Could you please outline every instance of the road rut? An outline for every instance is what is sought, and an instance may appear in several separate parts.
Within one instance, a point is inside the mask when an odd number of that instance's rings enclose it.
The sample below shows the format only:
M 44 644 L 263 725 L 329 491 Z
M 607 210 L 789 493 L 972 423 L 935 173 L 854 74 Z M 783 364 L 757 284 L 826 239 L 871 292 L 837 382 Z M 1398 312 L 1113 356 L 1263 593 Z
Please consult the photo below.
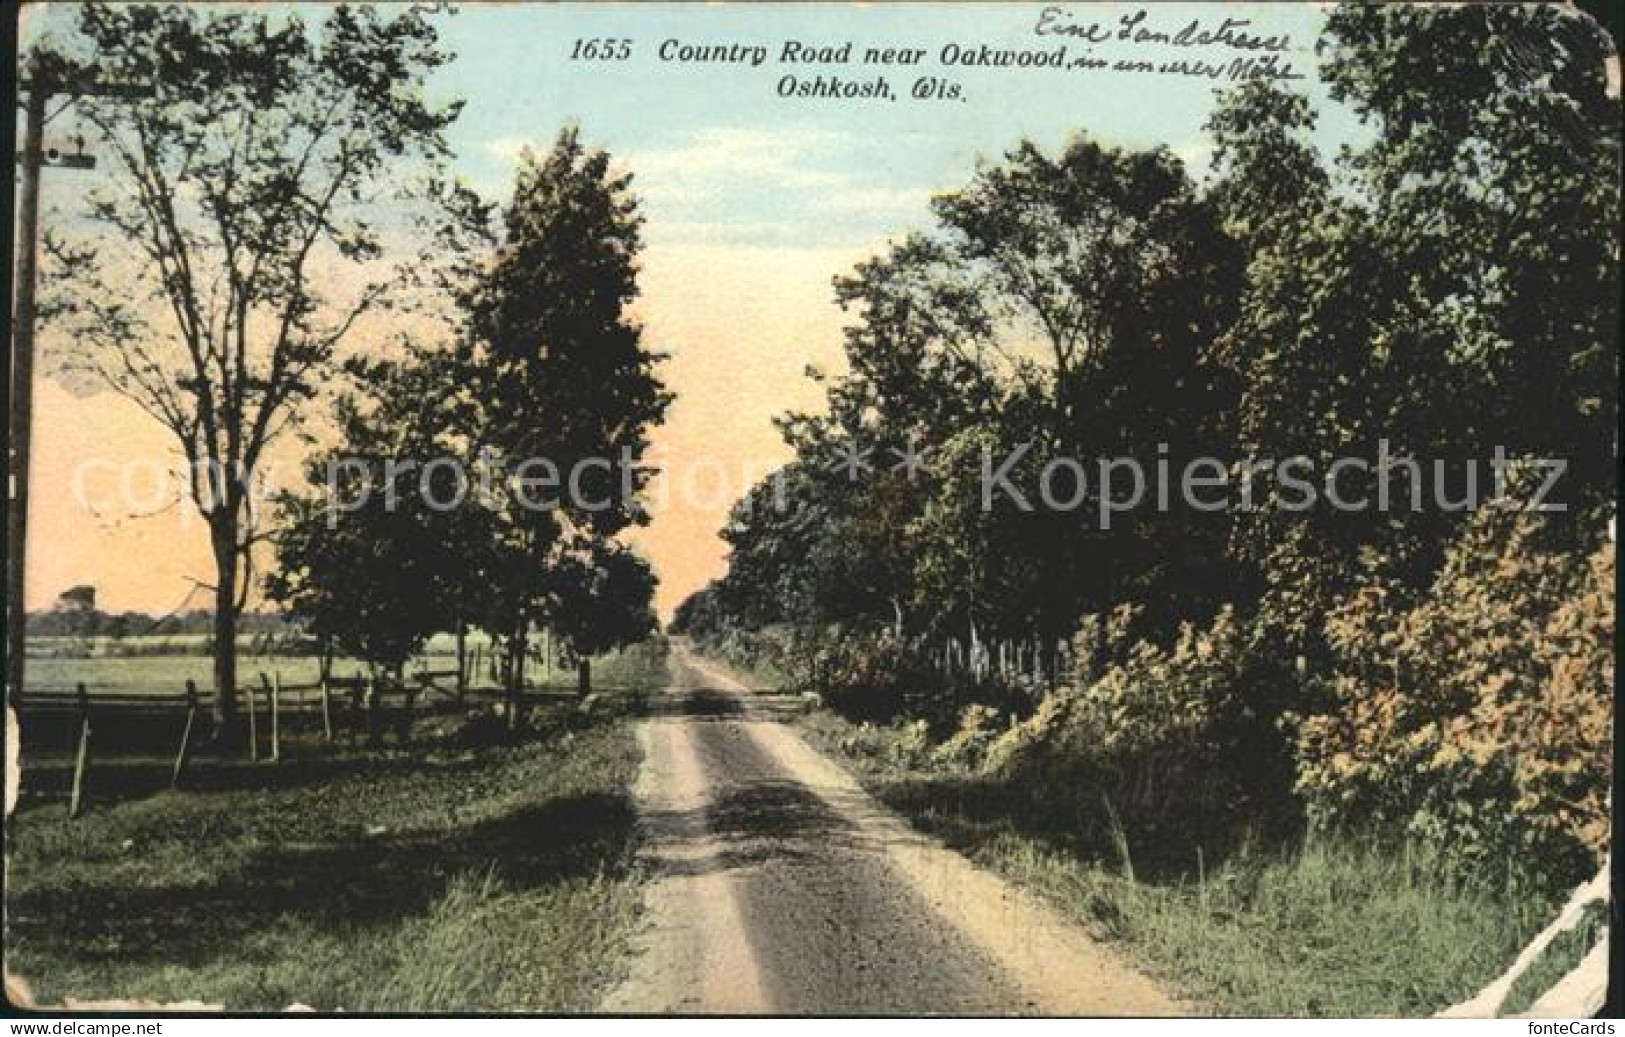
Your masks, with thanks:
M 646 834 L 645 854 L 656 875 L 646 896 L 647 924 L 637 939 L 629 979 L 607 996 L 603 1010 L 621 1013 L 740 1014 L 968 1014 L 1177 1015 L 1183 1006 L 1041 902 L 915 831 L 865 793 L 850 774 L 807 744 L 731 678 L 677 645 L 670 659 L 672 683 L 637 726 L 644 759 L 635 793 Z

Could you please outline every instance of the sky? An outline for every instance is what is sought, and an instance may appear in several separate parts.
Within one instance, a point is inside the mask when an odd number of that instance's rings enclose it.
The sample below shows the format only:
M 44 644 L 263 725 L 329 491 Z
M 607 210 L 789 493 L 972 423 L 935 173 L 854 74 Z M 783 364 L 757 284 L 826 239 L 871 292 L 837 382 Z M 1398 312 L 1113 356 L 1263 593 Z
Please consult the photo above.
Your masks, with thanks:
M 910 231 L 929 227 L 931 195 L 967 184 L 979 162 L 994 161 L 1025 137 L 1054 153 L 1077 131 L 1124 147 L 1168 146 L 1201 178 L 1210 159 L 1202 126 L 1214 100 L 1209 80 L 1106 70 L 944 69 L 937 60 L 944 45 L 1053 48 L 1060 40 L 1032 35 L 1045 4 L 951 4 L 890 5 L 790 4 L 460 4 L 456 15 L 437 15 L 446 47 L 459 56 L 429 82 L 433 97 L 467 105 L 449 135 L 459 175 L 488 198 L 507 200 L 522 149 L 545 149 L 568 122 L 631 174 L 646 220 L 637 315 L 650 346 L 669 355 L 659 372 L 676 397 L 666 422 L 653 433 L 654 456 L 669 472 L 651 524 L 630 536 L 661 578 L 656 602 L 663 615 L 725 568 L 725 545 L 717 535 L 731 503 L 754 479 L 789 457 L 771 422 L 778 413 L 819 408 L 822 391 L 803 374 L 808 365 L 839 371 L 843 315 L 833 301 L 831 280 Z M 142 517 L 144 509 L 113 504 L 115 482 L 142 488 L 144 462 L 175 453 L 164 431 L 133 406 L 109 394 L 83 396 L 44 378 L 38 383 L 27 602 L 45 608 L 69 585 L 94 583 L 103 608 L 168 611 L 211 575 L 203 525 L 180 508 Z M 1312 75 L 1314 42 L 1324 14 L 1318 4 L 1069 4 L 1072 20 L 1112 24 L 1146 6 L 1149 26 L 1174 30 L 1191 20 L 1248 19 L 1250 33 L 1290 36 L 1289 59 L 1310 77 L 1301 83 L 1324 107 L 1319 144 L 1328 151 L 1356 130 L 1347 114 L 1332 110 Z M 872 79 L 873 69 L 780 65 L 785 40 L 820 48 L 852 41 L 856 60 L 867 47 L 925 47 L 926 63 L 887 74 L 901 93 L 921 75 L 949 76 L 961 86 L 961 101 L 837 101 L 776 95 L 783 74 Z M 685 46 L 764 45 L 770 55 L 762 66 L 661 61 L 666 41 Z M 634 55 L 625 62 L 571 61 L 577 39 L 630 39 Z M 47 221 L 66 218 L 74 194 L 51 180 L 100 174 L 47 169 Z M 1187 57 L 1163 46 L 1096 45 L 1097 56 Z M 55 3 L 32 10 L 24 40 L 70 13 Z M 77 491 L 74 478 L 90 460 L 104 467 L 79 484 L 101 487 L 98 494 Z M 307 21 L 321 18 L 319 5 L 295 5 Z

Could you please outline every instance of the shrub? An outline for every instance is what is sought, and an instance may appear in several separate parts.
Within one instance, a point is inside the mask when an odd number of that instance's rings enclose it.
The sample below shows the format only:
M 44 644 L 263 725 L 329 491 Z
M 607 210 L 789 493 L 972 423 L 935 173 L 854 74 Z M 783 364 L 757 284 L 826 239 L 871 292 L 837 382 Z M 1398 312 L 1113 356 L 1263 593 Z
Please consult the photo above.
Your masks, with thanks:
M 1028 715 L 1038 694 L 1023 678 L 989 672 L 979 675 L 940 667 L 928 648 L 919 643 L 898 640 L 889 633 L 871 634 L 833 627 L 803 632 L 786 663 L 798 690 L 815 692 L 832 711 L 854 722 L 884 724 L 901 719 L 923 721 L 933 738 L 947 738 L 957 730 L 967 707 L 982 706 L 994 712 Z
M 1451 547 L 1434 585 L 1413 604 L 1378 582 L 1366 586 L 1332 612 L 1326 627 L 1337 662 L 1329 710 L 1304 722 L 1299 737 L 1299 788 L 1317 825 L 1349 827 L 1375 823 L 1445 847 L 1467 866 L 1484 867 L 1516 861 L 1557 881 L 1570 882 L 1594 868 L 1607 842 L 1614 615 L 1614 548 L 1610 542 L 1590 553 L 1549 548 L 1542 516 L 1496 508 L 1479 512 Z
M 981 704 L 973 704 L 964 708 L 960 716 L 958 728 L 951 736 L 932 751 L 931 758 L 933 762 L 948 769 L 961 772 L 974 772 L 980 769 L 989 750 L 1001 733 L 1001 713 L 994 707 Z
M 1075 660 L 1077 679 L 1081 685 L 1086 686 L 1101 675 L 1104 669 L 1124 661 L 1138 642 L 1133 635 L 1144 613 L 1143 607 L 1130 603 L 1121 603 L 1105 614 L 1091 613 L 1080 617 L 1077 630 L 1071 638 L 1071 651 Z
M 690 635 L 704 652 L 746 672 L 756 674 L 770 681 L 778 681 L 786 674 L 792 651 L 793 633 L 786 628 L 775 626 L 756 630 L 725 624 Z
M 1248 824 L 1270 825 L 1282 816 L 1286 790 L 1274 757 L 1285 759 L 1284 743 L 1271 714 L 1255 709 L 1249 693 L 1262 678 L 1249 650 L 1248 632 L 1233 610 L 1225 607 L 1206 628 L 1185 624 L 1170 649 L 1142 640 L 1127 650 L 1123 659 L 1087 686 L 1047 696 L 1033 715 L 998 737 L 987 750 L 987 771 L 1046 791 L 1044 795 L 1088 805 L 1094 813 L 1115 813 L 1132 836 L 1176 835 L 1180 847 L 1204 843 L 1211 848 L 1243 838 Z
M 903 643 L 891 638 L 870 639 L 844 633 L 834 629 L 805 655 L 798 673 L 804 688 L 819 694 L 827 706 L 846 719 L 858 722 L 886 723 L 903 715 L 915 715 L 907 706 L 924 698 L 935 676 L 916 659 Z

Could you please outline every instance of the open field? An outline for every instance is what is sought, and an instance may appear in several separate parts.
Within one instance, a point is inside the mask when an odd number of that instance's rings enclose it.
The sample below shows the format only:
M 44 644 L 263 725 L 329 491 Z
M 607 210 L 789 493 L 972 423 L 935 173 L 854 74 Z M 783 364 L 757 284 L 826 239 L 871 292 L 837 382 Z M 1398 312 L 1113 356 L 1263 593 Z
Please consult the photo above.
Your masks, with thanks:
M 354 749 L 306 741 L 280 766 L 202 758 L 183 792 L 168 790 L 169 759 L 129 756 L 98 761 L 92 806 L 80 820 L 67 820 L 64 802 L 71 764 L 64 753 L 25 755 L 23 803 L 9 827 L 7 968 L 26 981 L 40 1004 L 75 999 L 195 1000 L 236 1009 L 280 1009 L 297 1002 L 328 1010 L 585 1010 L 620 976 L 641 882 L 633 862 L 634 824 L 628 792 L 639 758 L 623 712 L 665 672 L 657 655 L 634 649 L 603 669 L 637 692 L 607 693 L 590 716 L 568 703 L 544 707 L 540 729 L 519 744 L 417 741 L 411 749 Z
M 1389 853 L 1345 839 L 1270 845 L 1245 840 L 1227 856 L 1178 846 L 1181 820 L 1120 818 L 1115 837 L 1098 846 L 1079 842 L 1079 829 L 1060 825 L 1043 789 L 1018 788 L 917 754 L 901 729 L 852 724 L 823 709 L 802 714 L 799 725 L 812 744 L 849 765 L 871 795 L 972 860 L 1042 895 L 1095 934 L 1122 948 L 1129 959 L 1191 999 L 1224 1013 L 1273 1016 L 1413 1016 L 1430 1014 L 1475 993 L 1504 969 L 1528 940 L 1554 917 L 1558 902 L 1548 895 L 1493 878 L 1470 880 L 1451 875 L 1445 862 L 1421 854 Z M 1577 963 L 1595 941 L 1603 923 L 1599 913 L 1555 943 L 1518 983 L 1503 1010 L 1514 1015 Z M 775 688 L 771 675 L 757 673 L 746 679 L 757 691 Z
M 212 682 L 211 658 L 201 655 L 162 655 L 119 657 L 30 659 L 27 664 L 27 688 L 30 693 L 71 692 L 77 683 L 85 683 L 90 693 L 150 694 L 166 696 L 181 694 L 188 679 L 195 681 L 200 690 L 207 690 Z M 238 659 L 239 680 L 245 684 L 258 680 L 259 673 L 279 673 L 285 682 L 304 682 L 317 680 L 318 660 L 311 656 L 243 656 Z M 334 674 L 349 676 L 363 667 L 352 660 L 335 660 Z
M 192 655 L 207 658 L 210 636 L 202 633 L 178 633 L 174 634 L 136 634 L 120 637 L 101 635 L 90 637 L 30 634 L 27 641 L 30 659 L 82 659 L 86 657 L 136 657 L 148 655 Z M 429 638 L 422 651 L 423 656 L 454 656 L 456 649 L 456 640 L 453 634 L 437 633 Z M 465 639 L 465 648 L 470 651 L 477 647 L 483 652 L 490 651 L 492 640 L 480 631 L 470 631 Z M 257 644 L 262 638 L 249 634 L 240 634 L 237 639 L 239 652 L 244 655 L 254 654 Z
M 181 694 L 187 679 L 193 679 L 203 691 L 211 685 L 211 658 L 205 654 L 177 655 L 76 658 L 30 658 L 27 665 L 27 689 L 40 692 L 71 692 L 77 683 L 85 683 L 90 692 L 147 693 L 166 696 Z M 238 659 L 239 679 L 243 682 L 257 681 L 260 673 L 279 674 L 285 683 L 314 683 L 320 670 L 317 657 L 305 655 L 242 655 Z M 624 686 L 636 667 L 623 658 L 626 653 L 616 652 L 593 659 L 593 685 L 608 688 Z M 575 672 L 532 663 L 526 669 L 527 680 L 536 687 L 575 688 Z M 454 656 L 449 643 L 431 642 L 427 653 L 410 663 L 407 673 L 421 668 L 454 669 Z M 333 674 L 344 677 L 366 672 L 362 662 L 342 657 L 334 660 Z M 474 674 L 475 685 L 491 683 L 487 674 Z

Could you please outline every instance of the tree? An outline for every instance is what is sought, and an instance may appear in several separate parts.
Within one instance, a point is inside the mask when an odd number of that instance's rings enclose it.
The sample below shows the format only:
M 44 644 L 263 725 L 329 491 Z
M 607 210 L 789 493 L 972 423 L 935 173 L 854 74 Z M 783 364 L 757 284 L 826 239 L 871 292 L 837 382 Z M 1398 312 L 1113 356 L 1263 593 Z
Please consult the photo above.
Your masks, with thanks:
M 1008 154 L 1003 164 L 982 168 L 966 189 L 936 197 L 932 205 L 942 228 L 941 249 L 952 258 L 954 277 L 973 287 L 980 302 L 971 330 L 986 351 L 1011 358 L 1019 381 L 1042 383 L 1054 412 L 1051 431 L 1060 447 L 1105 447 L 1121 437 L 1117 425 L 1144 411 L 1145 394 L 1161 389 L 1156 415 L 1194 415 L 1200 408 L 1188 406 L 1205 379 L 1180 386 L 1191 399 L 1178 400 L 1174 385 L 1114 378 L 1111 367 L 1122 362 L 1194 365 L 1226 322 L 1236 286 L 1237 253 L 1177 159 L 1165 149 L 1138 152 L 1109 148 L 1080 134 L 1054 159 L 1027 141 Z M 1132 391 L 1140 398 L 1101 410 L 1102 387 Z
M 456 391 L 459 357 L 448 351 L 414 353 L 405 342 L 403 360 L 354 359 L 346 365 L 359 389 L 338 399 L 339 443 L 307 464 L 307 480 L 323 493 L 310 497 L 284 497 L 276 542 L 277 566 L 265 582 L 267 593 L 309 630 L 327 650 L 337 649 L 394 673 L 436 632 L 462 633 L 475 614 L 488 572 L 489 513 L 472 495 L 475 459 L 461 430 L 470 403 Z
M 641 221 L 628 176 L 612 173 L 608 153 L 586 148 L 571 127 L 544 156 L 525 152 L 496 258 L 469 299 L 469 377 L 479 390 L 478 440 L 512 464 L 516 487 L 495 516 L 484 625 L 506 642 L 511 703 L 516 708 L 528 635 L 532 624 L 551 615 L 588 640 L 584 626 L 557 615 L 550 606 L 562 601 L 594 608 L 598 566 L 576 564 L 582 556 L 605 559 L 608 541 L 628 526 L 647 520 L 638 496 L 647 476 L 637 465 L 647 447 L 647 429 L 662 419 L 670 399 L 653 370 L 659 357 L 643 347 L 641 329 L 624 311 L 637 295 L 636 268 Z M 588 586 L 569 587 L 572 576 Z
M 1257 458 L 1279 463 L 1298 457 L 1310 459 L 1322 473 L 1337 457 L 1370 455 L 1387 429 L 1380 411 L 1398 387 L 1382 372 L 1379 329 L 1402 291 L 1403 270 L 1386 259 L 1372 238 L 1368 213 L 1337 192 L 1308 139 L 1316 121 L 1305 99 L 1276 86 L 1254 83 L 1223 95 L 1210 121 L 1218 178 L 1211 192 L 1228 230 L 1247 248 L 1246 284 L 1235 319 L 1219 342 L 1219 353 L 1242 387 L 1232 439 L 1238 459 Z M 1239 563 L 1260 576 L 1265 589 L 1260 611 L 1266 627 L 1281 631 L 1290 651 L 1311 650 L 1326 610 L 1353 585 L 1359 547 L 1389 534 L 1367 514 L 1318 508 L 1302 511 L 1279 507 L 1273 473 L 1262 473 L 1252 493 L 1258 505 L 1234 514 L 1230 548 Z
M 56 607 L 60 610 L 88 613 L 96 610 L 96 588 L 92 585 L 75 585 L 60 593 L 57 598 Z
M 835 516 L 819 489 L 821 483 L 811 463 L 798 459 L 755 484 L 733 508 L 720 534 L 730 547 L 727 576 L 715 587 L 716 614 L 753 628 L 788 621 L 822 621 L 830 618 L 820 610 L 825 597 L 824 585 L 813 559 Z
M 1612 342 L 1617 321 L 1619 124 L 1605 87 L 1605 43 L 1589 21 L 1554 7 L 1465 6 L 1448 8 L 1342 7 L 1328 20 L 1323 73 L 1334 98 L 1352 105 L 1372 130 L 1372 140 L 1326 168 L 1307 141 L 1314 119 L 1305 98 L 1256 83 L 1229 93 L 1212 117 L 1220 177 L 1213 193 L 1229 230 L 1249 248 L 1248 288 L 1221 350 L 1243 387 L 1237 426 L 1238 452 L 1278 460 L 1302 454 L 1323 466 L 1336 457 L 1376 458 L 1384 441 L 1391 456 L 1443 461 L 1451 498 L 1468 486 L 1467 463 L 1486 464 L 1495 452 L 1564 460 L 1570 521 L 1552 524 L 1583 548 L 1602 534 L 1599 504 L 1611 494 L 1616 392 Z M 1233 549 L 1266 585 L 1261 616 L 1299 651 L 1319 651 L 1322 619 L 1356 584 L 1365 557 L 1403 594 L 1425 590 L 1464 517 L 1436 505 L 1436 470 L 1429 470 L 1421 508 L 1409 503 L 1417 477 L 1399 470 L 1383 520 L 1322 507 L 1298 514 L 1270 508 L 1238 515 Z M 1380 475 L 1372 471 L 1344 496 L 1378 496 Z
M 1596 22 L 1570 7 L 1557 5 L 1382 8 L 1346 5 L 1330 16 L 1321 48 L 1328 58 L 1323 70 L 1333 98 L 1351 104 L 1376 133 L 1371 145 L 1345 163 L 1376 217 L 1374 231 L 1383 250 L 1414 277 L 1395 327 L 1388 331 L 1395 363 L 1422 370 L 1444 370 L 1433 410 L 1445 442 L 1476 450 L 1496 438 L 1513 453 L 1569 461 L 1568 495 L 1577 515 L 1612 499 L 1617 418 L 1616 343 L 1618 320 L 1620 119 L 1617 95 L 1609 97 L 1608 66 L 1618 55 Z
M 912 602 L 951 612 L 960 629 L 1067 635 L 1083 610 L 1103 611 L 1129 596 L 1159 603 L 1155 620 L 1171 630 L 1178 619 L 1212 612 L 1229 572 L 1224 518 L 1201 513 L 1133 514 L 1100 529 L 1100 486 L 1091 480 L 1072 514 L 1044 507 L 1034 512 L 995 501 L 998 516 L 976 516 L 981 447 L 995 448 L 994 465 L 1022 452 L 1032 478 L 1046 460 L 1133 457 L 1149 468 L 1162 450 L 1178 461 L 1229 438 L 1236 387 L 1218 362 L 1214 341 L 1231 322 L 1242 266 L 1238 248 L 1174 156 L 1164 150 L 1137 152 L 1108 148 L 1080 134 L 1054 158 L 1025 141 L 997 164 L 980 168 L 967 187 L 935 198 L 936 229 L 910 237 L 836 282 L 837 301 L 855 318 L 846 331 L 847 374 L 829 384 L 826 416 L 792 415 L 783 428 L 811 474 L 838 466 L 842 452 L 869 449 L 879 470 L 819 483 L 830 562 L 817 568 L 825 581 L 845 570 L 850 578 L 833 585 L 849 599 L 848 618 L 870 618 L 878 605 L 899 629 Z M 911 449 L 925 449 L 935 461 L 901 479 L 887 467 Z M 966 557 L 977 543 L 997 555 Z
M 720 600 L 720 581 L 714 580 L 685 598 L 674 611 L 673 617 L 668 629 L 672 635 L 701 639 L 709 637 L 721 631 L 729 619 Z
M 298 420 L 302 405 L 316 394 L 335 351 L 366 314 L 383 306 L 390 278 L 379 269 L 386 226 L 401 227 L 400 213 L 378 202 L 392 190 L 409 188 L 395 171 L 431 168 L 446 155 L 443 134 L 459 107 L 433 108 L 424 101 L 424 76 L 447 61 L 425 12 L 337 6 L 313 32 L 300 17 L 194 8 L 89 4 L 81 12 L 77 28 L 100 73 L 152 84 L 150 99 L 80 102 L 85 117 L 105 142 L 115 189 L 92 193 L 88 217 L 125 250 L 111 258 L 64 241 L 55 248 L 68 293 L 61 303 L 75 347 L 67 364 L 134 402 L 173 433 L 190 471 L 189 494 L 207 522 L 214 563 L 214 684 L 226 737 L 238 733 L 235 644 L 238 619 L 252 585 L 254 526 L 249 487 L 268 446 Z M 350 293 L 336 288 L 349 279 L 362 282 Z
M 277 540 L 277 568 L 266 581 L 267 594 L 316 638 L 325 657 L 338 652 L 364 660 L 374 670 L 397 673 L 438 627 L 424 592 L 428 580 L 419 565 L 419 531 L 409 516 L 374 504 L 333 517 L 320 500 L 294 498 L 283 502 L 283 527 Z
M 920 546 L 915 576 L 920 600 L 934 605 L 937 631 L 964 635 L 971 646 L 998 636 L 1030 632 L 1034 623 L 1048 627 L 1060 617 L 1060 625 L 1070 628 L 1078 617 L 1077 601 L 1070 594 L 1059 604 L 1046 597 L 1064 583 L 1045 570 L 1045 561 L 1056 556 L 1055 517 L 1039 512 L 1023 513 L 1001 497 L 984 500 L 980 477 L 984 456 L 1001 460 L 1022 448 L 1022 431 L 991 422 L 966 427 L 940 446 L 938 458 L 941 475 L 934 484 L 932 498 L 913 524 Z M 1014 478 L 1034 476 L 1037 465 L 1028 461 Z
M 59 625 L 70 637 L 94 637 L 99 631 L 103 615 L 96 607 L 96 588 L 91 585 L 76 585 L 60 593 L 52 610 Z
M 641 640 L 659 629 L 651 604 L 657 579 L 645 561 L 621 545 L 600 541 L 562 559 L 553 571 L 557 589 L 547 621 L 568 656 L 575 660 L 578 676 L 577 693 L 583 697 L 591 691 L 591 656 Z

